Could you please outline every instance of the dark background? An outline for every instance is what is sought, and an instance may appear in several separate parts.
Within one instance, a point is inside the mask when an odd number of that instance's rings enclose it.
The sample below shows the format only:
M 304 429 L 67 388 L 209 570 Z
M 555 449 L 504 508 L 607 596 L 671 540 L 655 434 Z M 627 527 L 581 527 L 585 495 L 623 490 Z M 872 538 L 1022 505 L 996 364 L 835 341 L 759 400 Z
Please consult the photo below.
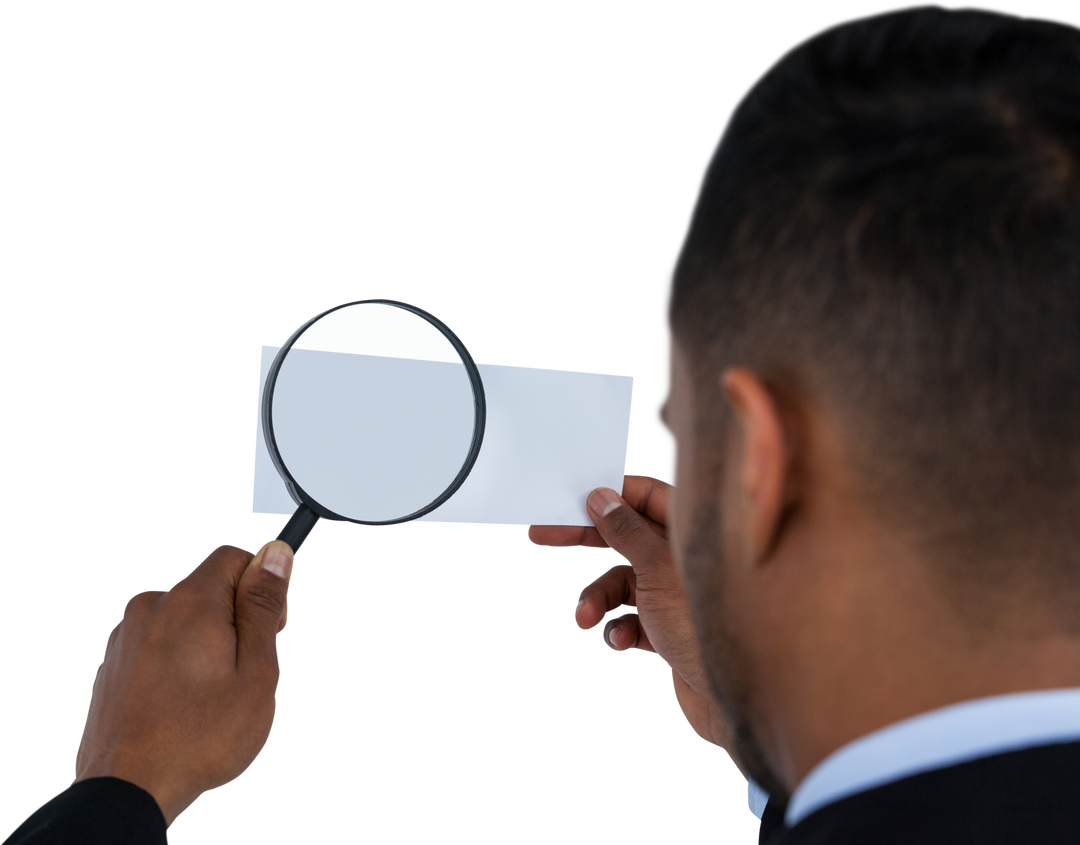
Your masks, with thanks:
M 656 417 L 667 388 L 666 288 L 701 176 L 731 109 L 760 74 L 794 44 L 834 23 L 892 8 L 894 4 L 826 1 L 814 4 L 693 2 L 395 3 L 7 3 L 0 6 L 0 336 L 5 547 L 0 677 L 9 693 L 0 707 L 0 836 L 70 783 L 95 671 L 128 599 L 139 591 L 169 588 L 222 542 L 255 550 L 278 532 L 282 518 L 250 513 L 260 347 L 280 344 L 302 320 L 340 301 L 379 296 L 416 303 L 452 325 L 479 362 L 622 374 L 636 378 L 626 470 L 672 480 L 673 444 Z M 572 621 L 579 590 L 618 560 L 611 551 L 533 548 L 521 527 L 417 523 L 385 529 L 322 524 L 301 550 L 292 582 L 275 727 L 264 752 L 239 780 L 201 798 L 169 831 L 172 843 L 335 841 L 599 842 L 757 841 L 742 778 L 723 752 L 700 741 L 680 716 L 666 667 L 650 653 L 615 654 Z M 1072 2 L 1028 2 L 1024 13 L 1080 22 Z M 1017 10 L 1016 3 L 981 3 L 984 8 Z

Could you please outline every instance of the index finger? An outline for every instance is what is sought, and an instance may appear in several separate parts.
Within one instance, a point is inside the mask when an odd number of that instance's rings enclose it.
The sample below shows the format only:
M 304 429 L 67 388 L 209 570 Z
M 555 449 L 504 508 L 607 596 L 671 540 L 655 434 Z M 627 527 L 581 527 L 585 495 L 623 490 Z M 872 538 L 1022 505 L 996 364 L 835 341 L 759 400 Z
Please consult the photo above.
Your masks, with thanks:
M 172 588 L 171 593 L 193 593 L 211 596 L 224 611 L 231 615 L 235 603 L 236 591 L 242 575 L 253 557 L 252 553 L 230 546 L 223 546 L 216 549 L 190 574 Z
M 653 531 L 659 536 L 666 539 L 668 499 L 672 486 L 653 478 L 640 476 L 625 476 L 622 495 L 629 505 L 642 515 Z M 530 526 L 529 537 L 534 544 L 552 546 L 573 546 L 608 547 L 607 543 L 593 526 Z

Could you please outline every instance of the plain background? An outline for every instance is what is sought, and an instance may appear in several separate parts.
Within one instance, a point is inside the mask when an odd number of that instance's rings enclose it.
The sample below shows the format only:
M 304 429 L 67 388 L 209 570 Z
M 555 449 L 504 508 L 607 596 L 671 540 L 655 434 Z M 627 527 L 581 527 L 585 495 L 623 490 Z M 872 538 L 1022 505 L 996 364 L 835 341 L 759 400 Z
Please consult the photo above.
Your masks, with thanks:
M 730 111 L 756 78 L 791 47 L 829 25 L 893 7 L 878 2 L 308 2 L 12 2 L 0 4 L 0 255 L 4 564 L 0 643 L 0 837 L 70 783 L 95 671 L 129 597 L 172 586 L 221 543 L 255 550 L 278 533 L 283 518 L 250 513 L 260 346 L 280 344 L 302 320 L 340 301 L 379 296 L 414 302 L 449 323 L 480 362 L 634 375 L 627 470 L 671 480 L 674 445 L 656 417 L 667 388 L 666 288 L 702 174 Z M 611 550 L 534 548 L 522 527 L 417 523 L 385 529 L 322 523 L 297 556 L 281 653 L 276 725 L 261 755 L 239 780 L 203 796 L 169 829 L 171 843 L 264 842 L 756 842 L 757 823 L 746 808 L 745 783 L 723 752 L 698 739 L 680 715 L 666 667 L 654 654 L 610 652 L 597 631 L 579 632 L 572 616 L 580 589 L 620 559 Z M 1080 21 L 1075 2 L 983 3 L 1054 19 Z

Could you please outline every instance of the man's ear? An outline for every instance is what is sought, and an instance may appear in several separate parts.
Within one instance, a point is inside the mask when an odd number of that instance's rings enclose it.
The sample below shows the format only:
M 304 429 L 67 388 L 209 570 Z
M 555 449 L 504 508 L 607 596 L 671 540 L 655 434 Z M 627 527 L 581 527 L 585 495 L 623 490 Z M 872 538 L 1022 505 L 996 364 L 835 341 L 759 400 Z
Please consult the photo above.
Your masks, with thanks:
M 733 424 L 730 433 L 727 475 L 748 521 L 747 530 L 756 562 L 768 557 L 777 543 L 796 500 L 792 441 L 799 438 L 787 430 L 792 423 L 785 416 L 784 404 L 755 373 L 744 367 L 731 367 L 721 377 L 721 384 L 733 411 Z

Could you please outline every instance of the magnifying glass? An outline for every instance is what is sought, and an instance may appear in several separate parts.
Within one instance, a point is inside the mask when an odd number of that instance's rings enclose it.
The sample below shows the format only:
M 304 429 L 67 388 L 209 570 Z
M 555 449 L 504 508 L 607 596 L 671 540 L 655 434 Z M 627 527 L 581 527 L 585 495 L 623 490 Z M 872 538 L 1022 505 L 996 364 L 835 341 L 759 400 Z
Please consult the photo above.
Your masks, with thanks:
M 320 518 L 374 525 L 388 525 L 416 519 L 438 508 L 462 486 L 477 459 L 484 437 L 486 406 L 483 383 L 472 357 L 456 335 L 439 319 L 415 306 L 393 300 L 375 299 L 342 304 L 317 315 L 298 328 L 279 351 L 269 369 L 261 398 L 261 422 L 268 453 L 298 508 L 278 537 L 296 551 Z

